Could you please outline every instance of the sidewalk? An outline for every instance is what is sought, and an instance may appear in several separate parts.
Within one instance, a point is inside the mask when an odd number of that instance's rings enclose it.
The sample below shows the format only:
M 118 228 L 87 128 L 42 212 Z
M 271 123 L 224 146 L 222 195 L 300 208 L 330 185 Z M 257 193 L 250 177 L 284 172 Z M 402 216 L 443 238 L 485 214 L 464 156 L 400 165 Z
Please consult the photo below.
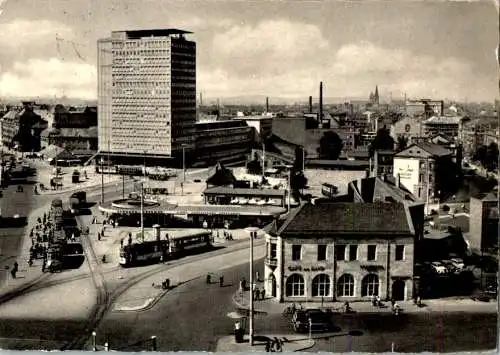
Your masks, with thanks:
M 42 264 L 42 259 L 35 259 L 33 262 L 33 266 L 29 267 L 28 262 L 30 254 L 30 248 L 32 244 L 31 238 L 29 236 L 30 231 L 36 224 L 38 217 L 42 217 L 44 212 L 48 211 L 49 207 L 49 203 L 33 210 L 28 217 L 28 223 L 25 229 L 25 233 L 22 238 L 20 251 L 19 255 L 13 258 L 3 259 L 1 266 L 3 272 L 7 273 L 5 281 L 1 286 L 0 304 L 7 301 L 13 295 L 27 287 L 44 275 L 41 270 Z M 13 265 L 15 260 L 19 265 L 19 270 L 15 279 L 11 278 L 10 271 Z
M 290 334 L 284 335 L 258 335 L 254 336 L 254 345 L 250 347 L 248 336 L 245 335 L 243 343 L 236 343 L 234 335 L 222 337 L 218 339 L 215 352 L 265 352 L 265 348 L 267 341 L 276 338 L 283 340 L 283 352 L 296 352 L 306 350 L 316 345 L 313 339 L 309 339 L 303 335 Z
M 443 299 L 421 300 L 425 307 L 417 307 L 413 301 L 399 301 L 400 309 L 405 313 L 447 312 L 460 312 L 497 313 L 497 304 L 496 300 L 489 302 L 478 302 L 468 298 L 462 299 Z M 256 312 L 262 312 L 268 314 L 282 314 L 285 308 L 291 304 L 291 302 L 278 303 L 274 298 L 267 297 L 263 300 L 254 301 L 254 308 Z M 386 306 L 381 308 L 375 307 L 368 301 L 361 301 L 357 302 L 350 302 L 351 309 L 356 313 L 388 313 L 392 312 L 390 302 L 383 302 Z M 326 308 L 336 310 L 342 310 L 344 302 L 324 302 L 323 304 L 320 302 L 312 302 L 302 303 L 303 308 Z M 249 309 L 249 291 L 245 291 L 242 295 L 238 290 L 233 296 L 233 302 L 238 308 L 245 309 Z

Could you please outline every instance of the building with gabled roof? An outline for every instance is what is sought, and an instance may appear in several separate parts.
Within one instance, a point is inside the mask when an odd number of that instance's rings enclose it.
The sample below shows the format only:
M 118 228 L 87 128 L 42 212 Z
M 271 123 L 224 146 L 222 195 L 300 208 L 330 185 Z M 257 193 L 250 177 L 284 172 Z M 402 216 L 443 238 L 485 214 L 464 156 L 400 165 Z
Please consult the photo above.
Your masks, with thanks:
M 290 214 L 284 223 L 277 223 L 274 229 L 269 227 L 267 237 L 265 267 L 265 292 L 280 301 L 291 302 L 323 302 L 365 300 L 369 301 L 372 296 L 379 296 L 383 299 L 393 298 L 397 300 L 409 299 L 413 297 L 413 283 L 415 232 L 408 206 L 400 202 L 325 202 L 317 204 L 304 204 Z
M 450 179 L 450 174 L 455 173 L 457 166 L 453 161 L 452 153 L 442 145 L 422 141 L 411 145 L 394 156 L 394 162 L 393 175 L 410 191 L 418 198 L 425 201 L 444 195 L 453 188 L 454 179 Z
M 304 204 L 290 213 L 285 220 L 277 219 L 266 229 L 265 287 L 267 293 L 281 301 L 322 301 L 369 300 L 371 295 L 378 295 L 383 299 L 395 298 L 397 300 L 415 297 L 413 276 L 416 242 L 423 238 L 424 204 L 407 189 L 389 176 L 355 180 L 349 183 L 347 194 L 326 200 L 319 200 L 311 204 Z

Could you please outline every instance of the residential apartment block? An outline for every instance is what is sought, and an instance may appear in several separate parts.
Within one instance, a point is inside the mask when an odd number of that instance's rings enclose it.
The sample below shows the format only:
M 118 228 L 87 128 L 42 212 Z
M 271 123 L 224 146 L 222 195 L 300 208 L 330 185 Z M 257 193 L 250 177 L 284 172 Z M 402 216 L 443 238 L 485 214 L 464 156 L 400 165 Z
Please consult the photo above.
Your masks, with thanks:
M 449 183 L 443 180 L 446 175 L 445 170 L 451 169 L 455 168 L 450 151 L 440 145 L 426 142 L 419 142 L 408 147 L 394 156 L 394 165 L 393 174 L 405 188 L 412 192 L 416 197 L 425 201 L 438 197 L 439 190 Z
M 152 30 L 122 31 L 112 32 L 110 38 L 98 40 L 98 146 L 101 153 L 115 157 L 147 157 L 161 159 L 179 158 L 184 150 L 191 151 L 195 148 L 196 96 L 196 44 L 184 37 L 191 32 L 175 29 L 156 29 Z

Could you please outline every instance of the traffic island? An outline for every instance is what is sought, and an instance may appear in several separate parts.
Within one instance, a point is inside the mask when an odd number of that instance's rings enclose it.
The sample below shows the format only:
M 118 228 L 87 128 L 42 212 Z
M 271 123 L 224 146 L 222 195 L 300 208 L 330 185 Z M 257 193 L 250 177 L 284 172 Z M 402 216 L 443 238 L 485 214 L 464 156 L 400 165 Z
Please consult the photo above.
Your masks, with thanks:
M 248 336 L 244 337 L 242 342 L 237 343 L 234 335 L 224 336 L 218 339 L 215 352 L 266 352 L 266 348 L 272 344 L 273 340 L 278 339 L 282 345 L 281 352 L 294 352 L 303 351 L 309 349 L 315 345 L 315 343 L 313 339 L 306 338 L 302 335 L 289 334 L 291 335 L 258 335 L 254 336 L 253 346 L 250 345 Z M 276 349 L 270 349 L 268 350 L 276 351 Z

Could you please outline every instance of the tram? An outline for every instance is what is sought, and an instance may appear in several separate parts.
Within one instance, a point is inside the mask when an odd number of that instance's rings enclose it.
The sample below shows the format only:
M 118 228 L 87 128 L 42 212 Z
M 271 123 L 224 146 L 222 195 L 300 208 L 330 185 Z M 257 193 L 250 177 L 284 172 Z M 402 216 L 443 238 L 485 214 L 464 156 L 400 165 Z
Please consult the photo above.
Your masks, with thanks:
M 173 259 L 191 253 L 208 249 L 212 246 L 211 232 L 203 232 L 186 236 L 175 237 L 171 237 L 165 240 L 155 241 L 147 241 L 125 245 L 120 248 L 120 255 L 119 264 L 123 267 L 128 267 L 141 264 L 158 262 L 169 259 Z

